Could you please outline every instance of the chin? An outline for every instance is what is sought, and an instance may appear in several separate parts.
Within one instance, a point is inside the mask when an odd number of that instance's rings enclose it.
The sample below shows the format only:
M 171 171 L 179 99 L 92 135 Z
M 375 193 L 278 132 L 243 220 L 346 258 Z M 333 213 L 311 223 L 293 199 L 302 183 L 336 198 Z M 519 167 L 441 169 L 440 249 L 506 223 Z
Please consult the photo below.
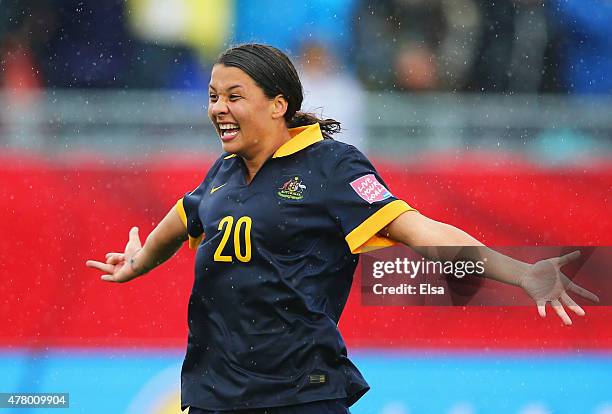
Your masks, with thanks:
M 227 153 L 233 154 L 237 154 L 240 152 L 241 146 L 239 143 L 235 142 L 228 142 L 228 143 L 221 141 L 223 151 Z

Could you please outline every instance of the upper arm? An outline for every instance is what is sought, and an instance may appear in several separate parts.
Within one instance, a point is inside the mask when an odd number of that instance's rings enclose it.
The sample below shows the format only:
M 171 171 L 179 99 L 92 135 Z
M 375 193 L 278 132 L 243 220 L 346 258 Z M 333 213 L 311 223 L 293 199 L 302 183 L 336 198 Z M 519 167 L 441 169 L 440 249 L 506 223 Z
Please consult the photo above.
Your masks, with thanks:
M 400 215 L 394 220 L 381 232 L 383 236 L 412 247 L 425 246 L 478 246 L 483 244 L 465 232 L 451 225 L 442 222 L 436 221 L 416 211 L 409 211 Z
M 155 230 L 158 232 L 160 237 L 167 240 L 175 240 L 181 243 L 188 239 L 188 234 L 187 229 L 176 205 L 175 205 L 159 223 Z
M 169 236 L 181 241 L 182 243 L 188 239 L 188 233 L 186 225 L 176 205 L 167 213 L 162 222 L 166 221 L 165 222 Z
M 411 210 L 403 213 L 396 218 L 385 227 L 380 233 L 383 236 L 404 244 L 411 246 L 415 246 L 426 241 L 427 239 L 427 227 L 430 227 L 432 220 L 415 210 Z

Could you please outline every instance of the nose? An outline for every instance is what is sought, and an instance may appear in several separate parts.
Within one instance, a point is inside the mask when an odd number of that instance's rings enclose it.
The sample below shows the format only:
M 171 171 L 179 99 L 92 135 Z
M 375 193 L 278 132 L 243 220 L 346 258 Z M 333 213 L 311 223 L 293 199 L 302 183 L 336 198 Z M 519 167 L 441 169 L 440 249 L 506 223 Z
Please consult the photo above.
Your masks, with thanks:
M 211 115 L 216 117 L 220 115 L 227 114 L 228 112 L 228 107 L 226 102 L 222 99 L 219 99 L 215 102 L 209 102 L 209 110 Z

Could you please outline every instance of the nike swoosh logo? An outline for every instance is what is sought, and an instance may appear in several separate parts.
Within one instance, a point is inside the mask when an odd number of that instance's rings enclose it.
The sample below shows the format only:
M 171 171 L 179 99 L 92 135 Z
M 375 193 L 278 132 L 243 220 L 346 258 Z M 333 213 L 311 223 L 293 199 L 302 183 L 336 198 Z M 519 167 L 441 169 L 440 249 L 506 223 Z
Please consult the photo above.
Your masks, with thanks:
M 227 184 L 225 183 L 217 187 L 213 187 L 210 191 L 210 195 L 211 194 L 218 190 Z

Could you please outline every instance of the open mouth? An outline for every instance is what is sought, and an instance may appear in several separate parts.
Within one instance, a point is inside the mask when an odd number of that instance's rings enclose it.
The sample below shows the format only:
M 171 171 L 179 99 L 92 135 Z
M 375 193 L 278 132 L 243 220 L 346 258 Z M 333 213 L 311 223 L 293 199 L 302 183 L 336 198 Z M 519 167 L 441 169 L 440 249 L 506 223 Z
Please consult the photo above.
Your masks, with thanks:
M 223 141 L 232 139 L 237 135 L 240 130 L 240 128 L 238 124 L 230 123 L 227 123 L 223 124 L 219 124 L 220 136 Z

